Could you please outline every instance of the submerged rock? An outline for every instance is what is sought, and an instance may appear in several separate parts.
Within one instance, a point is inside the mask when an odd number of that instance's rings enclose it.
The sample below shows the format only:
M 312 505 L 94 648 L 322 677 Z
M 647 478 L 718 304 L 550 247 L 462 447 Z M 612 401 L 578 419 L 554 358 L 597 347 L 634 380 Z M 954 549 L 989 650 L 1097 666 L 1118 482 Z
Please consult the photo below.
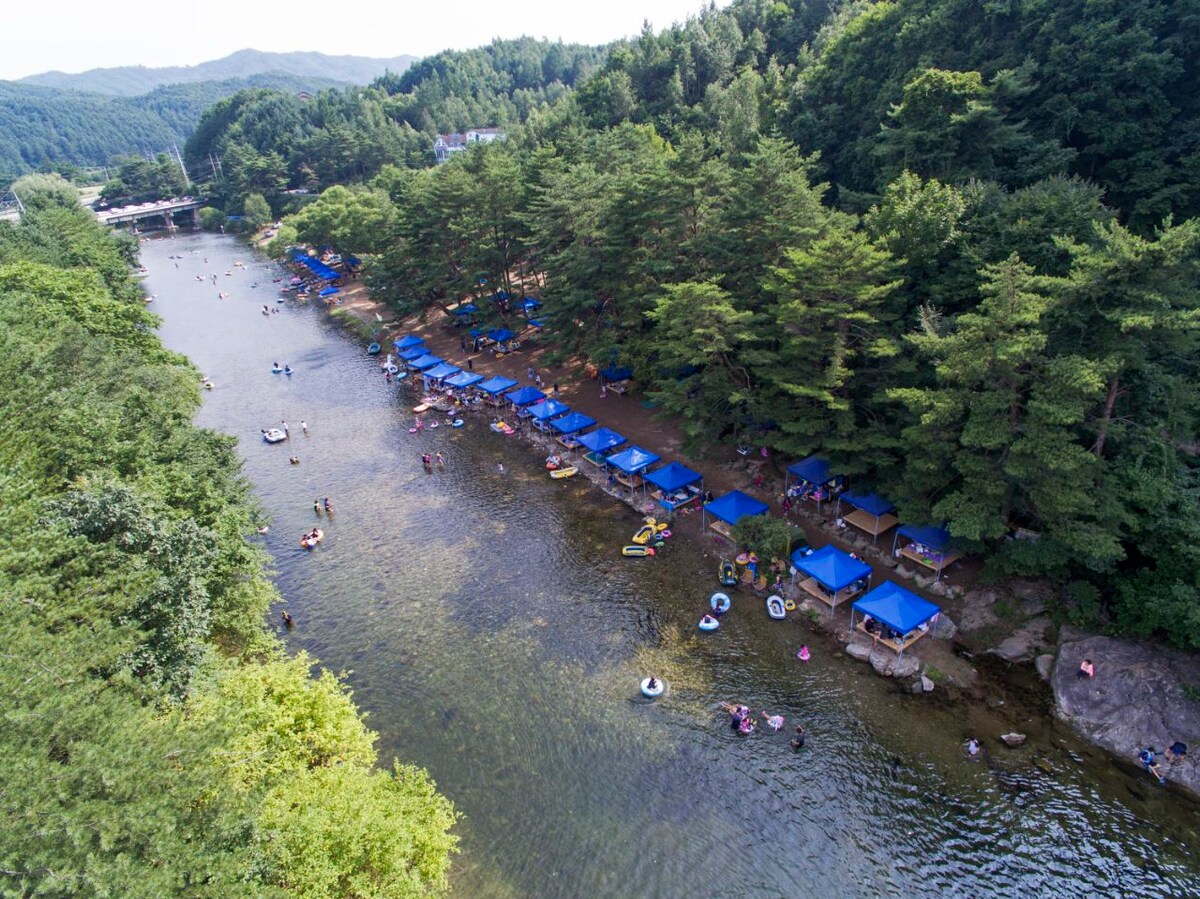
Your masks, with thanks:
M 1048 648 L 1045 637 L 1046 630 L 1050 622 L 1048 618 L 1035 618 L 1024 625 L 992 651 L 1006 660 L 1013 662 L 1025 662 L 1031 660 Z
M 866 661 L 870 658 L 872 650 L 872 642 L 859 639 L 854 639 L 846 646 L 845 651 L 847 655 L 860 661 Z
M 904 679 L 916 674 L 920 667 L 920 661 L 912 654 L 899 656 L 889 648 L 880 645 L 873 648 L 868 659 L 877 674 Z
M 932 692 L 935 688 L 935 682 L 926 675 L 925 674 L 921 674 L 919 681 L 920 686 L 923 692 Z
M 1140 750 L 1149 746 L 1161 753 L 1177 739 L 1186 742 L 1200 732 L 1200 704 L 1184 692 L 1184 685 L 1200 683 L 1200 657 L 1169 648 L 1065 631 L 1050 683 L 1055 699 L 1055 714 L 1085 738 L 1133 764 Z M 1167 779 L 1200 796 L 1200 746 L 1194 746 L 1189 754 L 1168 764 L 1160 755 L 1160 766 Z M 1087 657 L 1095 664 L 1095 677 L 1079 677 L 1080 662 Z
M 1024 734 L 1012 732 L 1012 733 L 1003 734 L 1000 738 L 1004 743 L 1011 747 L 1019 746 L 1026 742 L 1027 736 Z

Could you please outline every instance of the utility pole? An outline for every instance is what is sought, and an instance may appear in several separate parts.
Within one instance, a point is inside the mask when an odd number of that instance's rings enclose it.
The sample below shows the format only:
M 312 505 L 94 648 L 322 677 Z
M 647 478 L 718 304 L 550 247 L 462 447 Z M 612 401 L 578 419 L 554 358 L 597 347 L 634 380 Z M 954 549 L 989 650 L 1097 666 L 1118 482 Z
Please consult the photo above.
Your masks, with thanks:
M 173 142 L 172 147 L 174 153 L 174 157 L 178 164 L 184 179 L 185 185 L 185 189 L 191 189 L 191 182 L 177 145 Z
M 26 210 L 19 196 L 16 191 L 10 188 L 10 191 L 17 202 L 18 208 L 23 215 Z

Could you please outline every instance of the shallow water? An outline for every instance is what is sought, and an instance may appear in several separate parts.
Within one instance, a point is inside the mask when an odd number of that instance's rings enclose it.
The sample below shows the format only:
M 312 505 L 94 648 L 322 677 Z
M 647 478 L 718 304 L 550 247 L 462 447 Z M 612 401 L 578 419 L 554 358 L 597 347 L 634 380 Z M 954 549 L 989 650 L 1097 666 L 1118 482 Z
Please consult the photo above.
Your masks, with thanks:
M 163 338 L 214 380 L 198 423 L 235 436 L 272 528 L 265 541 L 275 558 L 277 583 L 297 624 L 286 639 L 348 677 L 380 740 L 381 755 L 425 765 L 464 815 L 452 883 L 461 896 L 795 896 L 810 890 L 826 895 L 1175 896 L 1200 893 L 1200 866 L 1192 852 L 1200 822 L 1197 809 L 1087 749 L 997 684 L 1002 709 L 907 696 L 793 621 L 770 622 L 758 600 L 740 593 L 718 633 L 701 636 L 694 626 L 713 590 L 719 549 L 688 520 L 661 558 L 624 560 L 616 552 L 638 525 L 637 517 L 579 480 L 550 481 L 529 449 L 470 418 L 468 428 L 409 434 L 413 388 L 386 384 L 360 343 L 341 334 L 315 309 L 292 301 L 276 304 L 278 271 L 229 236 L 199 235 L 145 242 L 141 251 Z M 785 732 L 738 738 L 716 704 L 730 699 L 786 716 Z M 313 553 L 298 548 L 298 537 L 315 522 L 313 499 L 326 496 L 335 504 L 323 544 Z M 668 681 L 668 694 L 652 704 L 639 699 L 636 684 L 651 670 Z M 1011 752 L 993 740 L 1019 720 L 1031 743 Z M 968 761 L 960 745 L 972 732 L 986 739 L 990 753 Z M 288 420 L 291 440 L 269 447 L 259 431 Z M 793 754 L 787 733 L 796 721 L 808 729 L 808 748 Z M 426 472 L 419 455 L 441 451 L 449 458 L 445 470 Z M 803 641 L 815 650 L 808 665 L 793 658 Z M 291 363 L 294 376 L 270 374 L 272 361 Z

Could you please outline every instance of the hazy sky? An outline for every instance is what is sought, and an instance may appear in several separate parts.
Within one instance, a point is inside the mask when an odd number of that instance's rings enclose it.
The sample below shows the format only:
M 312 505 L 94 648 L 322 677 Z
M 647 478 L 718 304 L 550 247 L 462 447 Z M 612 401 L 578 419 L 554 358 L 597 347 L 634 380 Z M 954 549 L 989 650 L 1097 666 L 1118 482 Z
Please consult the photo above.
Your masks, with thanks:
M 252 0 L 209 0 L 197 4 L 127 0 L 111 3 L 77 0 L 18 0 L 5 4 L 4 29 L 6 38 L 0 58 L 0 79 L 13 79 L 50 70 L 77 72 L 97 67 L 190 65 L 221 57 L 243 48 L 276 51 L 313 50 L 331 54 L 389 57 L 405 54 L 426 56 L 447 48 L 464 49 L 486 44 L 496 37 L 513 38 L 523 35 L 595 44 L 638 33 L 647 18 L 656 31 L 699 12 L 706 0 L 427 0 L 350 0 L 267 2 Z

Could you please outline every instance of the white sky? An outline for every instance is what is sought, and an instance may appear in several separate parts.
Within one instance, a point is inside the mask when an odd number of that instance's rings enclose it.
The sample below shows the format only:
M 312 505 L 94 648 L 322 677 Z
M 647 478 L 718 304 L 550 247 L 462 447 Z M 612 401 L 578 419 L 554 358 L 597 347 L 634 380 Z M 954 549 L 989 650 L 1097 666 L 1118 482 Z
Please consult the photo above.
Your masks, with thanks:
M 98 67 L 192 65 L 247 48 L 269 51 L 318 51 L 333 55 L 347 54 L 372 57 L 427 56 L 444 49 L 467 49 L 488 43 L 494 38 L 514 38 L 523 35 L 592 44 L 637 34 L 646 18 L 656 31 L 698 13 L 707 0 L 403 0 L 212 0 L 187 4 L 140 0 L 106 3 L 93 0 L 18 0 L 4 4 L 3 28 L 6 38 L 0 57 L 0 79 L 14 79 L 54 69 L 74 73 Z

